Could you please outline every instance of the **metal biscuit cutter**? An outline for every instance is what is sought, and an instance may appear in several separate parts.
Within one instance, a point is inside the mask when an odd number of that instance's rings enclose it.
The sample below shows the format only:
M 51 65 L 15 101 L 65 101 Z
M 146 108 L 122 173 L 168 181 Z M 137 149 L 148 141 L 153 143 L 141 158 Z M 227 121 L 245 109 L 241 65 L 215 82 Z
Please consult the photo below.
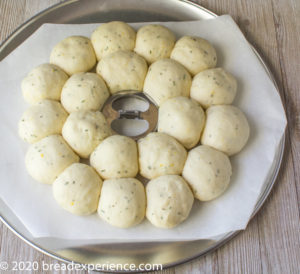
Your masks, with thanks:
M 134 90 L 124 90 L 114 94 L 108 98 L 103 107 L 102 111 L 113 133 L 116 134 L 125 135 L 137 140 L 145 136 L 149 133 L 156 130 L 157 126 L 158 116 L 158 107 L 154 102 L 148 95 L 143 92 Z M 121 119 L 136 120 L 145 120 L 148 124 L 148 128 L 141 133 L 133 136 L 121 133 L 114 126 L 114 122 Z M 135 102 L 140 101 L 143 105 L 148 104 L 147 110 L 140 110 L 141 107 L 133 106 L 137 104 L 130 104 L 130 100 Z M 117 103 L 121 101 L 127 102 L 127 105 Z

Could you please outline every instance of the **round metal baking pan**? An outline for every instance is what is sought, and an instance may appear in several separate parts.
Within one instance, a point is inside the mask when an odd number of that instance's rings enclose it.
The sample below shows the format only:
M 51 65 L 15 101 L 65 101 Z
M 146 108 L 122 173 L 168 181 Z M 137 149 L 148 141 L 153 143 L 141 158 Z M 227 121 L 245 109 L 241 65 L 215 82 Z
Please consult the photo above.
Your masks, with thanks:
M 23 24 L 3 42 L 0 48 L 0 61 L 10 53 L 44 23 L 93 23 L 120 20 L 128 22 L 155 21 L 182 21 L 207 19 L 216 17 L 216 14 L 194 3 L 183 0 L 105 0 L 70 0 L 51 7 L 38 14 Z M 0 199 L 0 213 L 2 222 L 19 237 L 38 250 L 54 258 L 67 263 L 74 262 L 85 264 L 121 263 L 132 263 L 137 265 L 141 263 L 162 263 L 164 268 L 174 266 L 183 263 L 212 251 L 225 243 L 240 231 L 236 231 L 222 235 L 215 240 L 203 240 L 174 242 L 120 243 L 79 245 L 71 248 L 61 249 L 57 243 L 64 241 L 60 239 L 56 242 L 51 239 L 38 240 L 33 238 L 4 203 Z M 285 137 L 283 136 L 274 159 L 273 165 L 254 210 L 252 217 L 257 213 L 270 193 L 278 173 L 284 151 Z M 276 83 L 267 66 L 253 47 L 254 51 L 277 88 Z

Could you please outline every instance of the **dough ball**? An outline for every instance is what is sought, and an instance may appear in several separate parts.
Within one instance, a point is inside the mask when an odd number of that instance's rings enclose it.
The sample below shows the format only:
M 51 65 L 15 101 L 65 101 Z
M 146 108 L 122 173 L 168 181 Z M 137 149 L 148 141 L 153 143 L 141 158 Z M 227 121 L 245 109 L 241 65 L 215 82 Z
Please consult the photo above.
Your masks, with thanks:
M 106 179 L 115 178 L 122 178 L 135 177 L 138 172 L 138 159 L 137 146 L 136 142 L 132 139 L 128 137 L 119 135 L 114 135 L 107 138 L 102 142 L 98 146 L 91 155 L 90 160 L 91 165 L 95 168 L 102 178 Z
M 177 41 L 173 50 L 171 54 L 171 58 L 177 61 L 183 65 L 193 76 L 201 71 L 215 67 L 217 62 L 217 57 L 216 52 L 212 45 L 206 40 L 200 37 L 184 36 Z
M 25 157 L 25 164 L 28 172 L 36 181 L 47 184 L 52 184 L 55 179 L 62 173 L 64 169 L 74 163 L 79 162 L 79 158 L 71 149 L 60 135 L 50 135 L 31 145 L 28 150 Z
M 202 130 L 204 126 L 205 120 L 205 115 L 203 110 L 196 101 L 190 99 L 186 97 L 176 97 L 167 100 L 159 107 L 158 130 L 159 132 L 163 132 L 175 138 L 188 149 L 196 145 L 199 141 Z
M 114 52 L 121 50 L 133 50 L 135 45 L 136 33 L 134 29 L 126 23 L 118 21 L 114 21 L 100 25 L 92 34 L 91 39 L 98 60 L 101 60 L 105 56 Z
M 237 82 L 235 78 L 231 74 L 227 72 L 222 68 L 216 68 L 199 72 L 193 79 L 191 89 L 190 96 L 197 101 L 204 107 L 206 108 L 212 105 L 231 104 L 235 97 L 237 89 Z
M 189 151 L 187 159 L 183 171 L 183 176 L 193 190 L 195 198 L 199 199 L 201 201 L 208 201 L 214 199 L 222 194 L 227 188 L 229 184 L 232 171 L 231 164 L 228 156 L 221 152 L 212 148 L 207 146 L 201 145 Z
M 105 221 L 114 226 L 122 228 L 127 228 L 138 224 L 144 219 L 146 207 L 146 199 L 145 190 L 143 184 L 138 180 L 134 178 L 121 178 L 117 179 L 113 179 L 105 180 L 102 188 L 100 200 L 98 208 L 98 213 L 101 218 Z
M 191 82 L 191 77 L 187 70 L 183 66 L 177 62 L 173 60 L 169 59 L 162 59 L 157 61 L 151 65 L 147 74 L 144 85 L 144 92 L 148 94 L 159 106 L 165 101 L 170 98 L 181 96 L 188 97 L 190 92 Z
M 64 86 L 62 90 L 61 97 L 61 102 L 64 107 L 69 113 L 80 110 L 92 110 L 96 111 L 101 109 L 103 105 L 109 96 L 110 95 L 105 83 L 101 77 L 95 73 L 78 73 L 71 76 Z
M 28 74 L 23 80 L 21 86 L 22 91 L 25 101 L 30 104 L 34 104 L 44 99 L 60 100 L 61 91 L 64 85 L 68 78 L 68 75 L 61 69 L 55 65 L 49 64 L 42 64 L 31 70 Z
M 85 164 L 79 163 L 74 163 L 63 171 L 53 183 L 53 194 L 55 199 L 60 206 L 64 209 L 74 214 L 79 215 L 87 215 L 91 214 L 97 210 L 102 183 L 102 181 L 96 172 L 93 168 Z
M 50 100 L 43 100 L 36 104 L 29 107 L 23 114 L 19 122 L 19 134 L 21 138 L 25 141 L 29 143 L 34 143 L 47 136 L 57 134 L 61 134 L 63 125 L 68 115 L 59 102 Z
M 207 109 L 206 114 L 207 118 L 206 123 L 201 139 L 202 144 L 210 146 L 223 152 L 230 156 L 237 153 L 242 150 L 246 143 L 249 137 L 250 131 L 248 122 L 245 116 L 242 111 L 238 108 L 234 106 L 230 105 L 221 105 L 217 106 L 212 106 Z
M 62 132 L 63 137 L 78 155 L 83 158 L 88 158 L 91 153 L 106 137 L 110 136 L 111 132 L 109 127 L 104 116 L 101 112 L 97 111 L 79 111 L 77 112 L 72 112 L 67 119 L 63 127 Z
M 146 187 L 147 202 L 147 206 L 146 215 L 147 219 L 154 225 L 161 228 L 170 228 L 174 227 L 178 225 L 182 222 L 188 217 L 193 204 L 194 198 L 193 194 L 185 180 L 181 176 L 175 175 L 165 175 L 149 181 Z
M 145 58 L 148 63 L 152 63 L 160 59 L 169 58 L 172 50 L 174 46 L 176 38 L 174 34 L 167 28 L 163 26 L 159 25 L 151 24 L 153 25 L 147 25 L 142 27 L 138 30 L 136 39 L 136 43 L 134 51 Z
M 111 93 L 115 93 L 121 90 L 127 90 L 131 89 L 135 90 L 142 91 L 144 82 L 147 72 L 147 63 L 142 57 L 131 51 L 117 51 L 101 59 L 97 66 L 97 73 L 101 75 L 106 82 L 109 88 Z
M 66 72 L 70 75 L 81 72 L 85 72 L 90 70 L 94 67 L 96 63 L 96 59 L 94 50 L 90 40 L 88 38 L 81 36 L 71 36 L 64 39 L 57 44 L 53 49 L 50 56 L 50 63 L 54 64 L 62 68 Z
M 149 134 L 143 138 L 138 141 L 139 158 L 140 174 L 146 178 L 152 179 L 162 175 L 177 175 L 181 174 L 187 155 L 185 148 L 172 137 L 166 134 L 162 133 L 158 133 L 154 132 Z

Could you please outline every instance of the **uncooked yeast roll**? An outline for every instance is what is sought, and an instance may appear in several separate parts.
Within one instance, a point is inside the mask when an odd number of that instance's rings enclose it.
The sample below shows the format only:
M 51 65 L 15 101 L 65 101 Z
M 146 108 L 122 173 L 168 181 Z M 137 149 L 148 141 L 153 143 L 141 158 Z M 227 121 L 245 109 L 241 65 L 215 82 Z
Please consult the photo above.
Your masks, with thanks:
M 188 149 L 194 147 L 199 141 L 202 130 L 204 126 L 205 120 L 205 115 L 203 110 L 199 104 L 195 100 L 185 97 L 177 97 L 166 100 L 159 108 L 158 132 L 163 132 L 175 138 Z
M 50 56 L 50 63 L 58 66 L 64 70 L 64 71 L 70 75 L 81 72 L 85 72 L 91 70 L 95 66 L 96 62 L 96 58 L 94 50 L 90 40 L 88 38 L 81 36 L 71 36 L 64 39 L 57 44 L 53 49 Z
M 100 76 L 95 73 L 88 72 L 86 73 L 81 73 L 73 74 L 67 81 L 64 86 L 62 90 L 61 97 L 61 102 L 65 109 L 70 113 L 75 111 L 84 110 L 91 110 L 96 111 L 101 109 L 106 100 L 110 94 L 106 85 L 104 81 Z
M 218 197 L 226 190 L 229 185 L 230 179 L 232 172 L 231 164 L 229 159 L 227 155 L 219 151 L 207 146 L 201 145 L 189 151 L 187 159 L 183 171 L 183 175 L 184 179 L 188 182 L 193 191 L 195 197 L 201 201 L 209 201 Z
M 181 37 L 176 43 L 174 48 L 171 54 L 171 58 L 179 62 L 193 75 L 197 74 L 201 71 L 215 67 L 217 63 L 217 57 L 216 52 L 212 45 L 208 41 L 200 37 L 186 36 Z
M 64 109 L 59 102 L 51 100 L 43 100 L 36 104 L 29 107 L 23 114 L 19 122 L 19 134 L 21 138 L 25 141 L 29 143 L 34 143 L 47 136 L 57 134 L 61 134 L 63 125 L 68 115 Z
M 145 137 L 138 140 L 139 162 L 140 170 L 140 174 L 146 178 L 151 179 L 155 178 L 162 175 L 177 175 L 181 174 L 187 155 L 185 148 L 177 141 L 172 137 L 164 133 L 154 132 L 149 134 Z
M 72 112 L 68 117 L 62 129 L 62 134 L 64 138 L 76 153 L 83 158 L 88 158 L 94 149 L 107 137 L 111 135 L 111 131 L 109 127 L 103 114 L 99 111 L 79 111 L 75 112 Z
M 223 152 L 230 156 L 239 152 L 246 144 L 249 137 L 250 131 L 249 125 L 245 115 L 240 109 L 234 106 L 230 105 L 220 105 L 209 107 L 206 111 L 206 122 L 204 130 L 201 139 L 202 144 L 210 146 Z
M 61 135 L 50 135 L 31 145 L 28 150 L 25 157 L 25 164 L 28 172 L 36 181 L 47 184 L 52 184 L 55 179 L 69 166 L 74 163 L 79 162 L 79 158 L 72 150 L 67 144 Z
M 100 25 L 92 34 L 91 37 L 91 41 L 93 45 L 97 58 L 97 60 L 101 60 L 105 56 L 114 52 L 121 50 L 133 50 L 135 45 L 135 41 L 136 35 L 135 31 L 132 27 L 125 23 L 120 21 L 114 21 Z
M 190 96 L 197 101 L 204 107 L 206 108 L 212 105 L 216 105 L 231 104 L 235 97 L 237 89 L 237 82 L 235 78 L 231 74 L 227 72 L 222 68 L 215 68 L 211 69 L 205 70 L 197 74 L 193 79 L 191 89 Z
M 148 94 L 156 103 L 156 104 L 160 105 L 166 100 L 174 97 L 183 96 L 188 97 L 190 93 L 191 81 L 191 77 L 187 70 L 183 66 L 177 62 L 171 59 L 162 59 L 155 62 L 150 66 L 145 80 L 144 87 L 144 92 Z
M 58 204 L 64 209 L 74 214 L 79 215 L 87 215 L 91 214 L 97 210 L 99 199 L 102 183 L 102 181 L 99 176 L 93 168 L 85 164 L 79 163 L 74 163 L 64 170 L 53 183 L 53 195 Z
M 188 217 L 193 204 L 194 199 L 193 194 L 191 190 L 186 182 L 181 176 L 175 175 L 165 175 L 149 181 L 146 187 L 147 201 L 147 206 L 146 215 L 148 220 L 154 225 L 161 228 L 171 228 L 176 226 L 182 222 Z
M 160 25 L 151 24 L 142 27 L 138 30 L 136 39 L 136 43 L 134 51 L 145 58 L 148 63 L 152 63 L 160 59 L 169 58 L 172 50 L 174 46 L 176 38 L 172 31 L 164 26 Z
M 68 76 L 62 69 L 55 65 L 51 64 L 42 64 L 31 70 L 28 74 L 23 80 L 21 86 L 22 91 L 24 99 L 29 103 L 32 104 L 38 103 L 40 101 L 46 99 L 56 100 L 60 100 L 61 92 L 63 86 L 67 80 Z
M 107 138 L 98 145 L 91 155 L 90 160 L 91 165 L 95 168 L 102 178 L 106 179 L 115 178 L 122 178 L 135 177 L 138 172 L 138 160 L 137 145 L 135 141 L 129 137 L 125 136 L 118 135 L 114 135 Z
M 131 51 L 118 51 L 113 53 L 102 58 L 98 64 L 96 69 L 98 74 L 101 75 L 106 82 L 109 88 L 111 93 L 115 93 L 122 90 L 133 90 L 142 91 L 144 82 L 147 72 L 148 67 L 146 62 L 144 58 L 135 53 Z
M 102 187 L 100 200 L 98 208 L 98 213 L 101 219 L 116 227 L 125 228 L 131 227 L 140 223 L 144 219 L 146 206 L 146 199 L 145 190 L 143 184 L 138 180 L 134 178 L 121 178 L 119 179 L 113 179 L 105 180 Z

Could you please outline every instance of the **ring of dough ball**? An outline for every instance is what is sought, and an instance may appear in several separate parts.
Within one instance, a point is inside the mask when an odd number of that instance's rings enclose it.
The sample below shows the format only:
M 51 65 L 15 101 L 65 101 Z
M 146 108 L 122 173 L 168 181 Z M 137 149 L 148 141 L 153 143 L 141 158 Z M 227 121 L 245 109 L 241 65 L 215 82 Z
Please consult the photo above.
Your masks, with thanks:
M 140 223 L 144 219 L 146 207 L 146 199 L 145 190 L 143 184 L 138 180 L 134 178 L 120 178 L 118 179 L 113 179 L 105 180 L 103 183 L 98 209 L 98 213 L 101 219 L 114 226 L 122 228 L 126 228 L 134 226 Z
M 192 192 L 185 180 L 181 176 L 175 175 L 165 175 L 149 181 L 146 187 L 147 204 L 146 215 L 147 218 L 154 226 L 162 228 L 172 228 L 180 224 L 188 217 L 192 207 L 194 201 L 194 197 Z
M 172 50 L 174 46 L 176 38 L 172 31 L 161 25 L 151 24 L 142 27 L 138 30 L 136 38 L 136 42 L 134 51 L 145 58 L 148 63 L 152 63 L 160 59 L 169 58 Z
M 186 97 L 176 97 L 167 100 L 159 107 L 158 130 L 159 132 L 163 132 L 173 137 L 179 141 L 183 145 L 188 149 L 193 147 L 199 142 L 200 136 L 204 126 L 205 120 L 205 115 L 203 110 L 199 104 L 195 101 Z
M 177 62 L 173 60 L 169 59 L 162 59 L 153 63 L 149 68 L 147 75 L 145 79 L 144 88 L 144 92 L 148 94 L 159 106 L 166 100 L 174 97 L 183 96 L 188 97 L 190 93 L 191 81 L 191 77 L 187 70 L 183 66 Z
M 60 100 L 61 92 L 63 86 L 68 79 L 68 75 L 61 69 L 55 65 L 51 64 L 42 64 L 31 70 L 28 74 L 23 80 L 21 84 L 22 93 L 25 100 L 27 102 L 30 104 L 34 104 L 40 101 L 45 99 L 56 100 Z
M 96 55 L 98 61 L 102 59 L 105 56 L 114 52 L 121 50 L 133 50 L 135 45 L 136 33 L 134 29 L 126 23 L 118 21 L 114 21 L 100 25 L 92 34 L 91 37 L 91 41 L 95 50 Z
M 57 44 L 52 50 L 50 56 L 50 63 L 58 66 L 64 70 L 64 71 L 70 75 L 81 72 L 86 72 L 90 70 L 95 66 L 96 62 L 96 58 L 94 50 L 90 40 L 88 38 L 81 36 L 71 36 L 64 39 Z
M 186 36 L 181 37 L 176 43 L 174 48 L 171 54 L 171 58 L 177 61 L 183 65 L 192 75 L 195 75 L 201 71 L 215 67 L 217 63 L 217 57 L 216 52 L 212 45 L 206 40 L 202 38 L 198 37 Z
M 227 155 L 219 151 L 207 146 L 201 145 L 189 151 L 187 159 L 183 171 L 183 176 L 189 184 L 193 191 L 195 197 L 201 201 L 209 201 L 218 197 L 226 190 L 229 185 L 232 172 L 231 164 L 229 159 Z
M 64 138 L 71 147 L 80 157 L 84 158 L 88 158 L 94 149 L 107 137 L 111 135 L 110 129 L 103 114 L 99 111 L 80 111 L 76 112 L 72 112 L 68 117 L 62 129 L 62 134 Z
M 210 146 L 223 152 L 230 156 L 239 152 L 246 144 L 249 137 L 250 131 L 249 125 L 247 120 L 245 116 L 242 111 L 238 108 L 234 106 L 230 105 L 220 105 L 218 106 L 213 106 L 209 107 L 206 111 L 206 122 L 201 139 L 202 144 Z
M 65 109 L 70 113 L 75 111 L 84 110 L 91 110 L 95 111 L 100 110 L 107 99 L 110 95 L 107 87 L 103 79 L 95 73 L 86 72 L 88 73 L 81 73 L 73 74 L 67 81 L 64 86 L 62 90 L 61 97 L 61 102 Z
M 50 100 L 43 100 L 36 104 L 29 107 L 23 114 L 19 122 L 18 129 L 19 127 L 19 136 L 25 141 L 29 143 L 34 143 L 47 136 L 57 134 L 61 134 L 63 125 L 68 115 L 59 102 Z
M 145 137 L 138 140 L 139 162 L 140 170 L 140 174 L 146 178 L 153 179 L 159 176 L 166 175 L 177 175 L 181 174 L 187 155 L 185 148 L 177 141 L 172 137 L 166 134 L 157 132 L 154 132 L 149 134 Z
M 146 61 L 142 57 L 135 53 L 131 51 L 118 51 L 113 53 L 102 58 L 98 64 L 96 69 L 98 74 L 100 74 L 106 82 L 112 94 L 118 91 L 123 90 L 133 90 L 142 91 L 144 82 L 147 72 L 148 67 Z
M 79 158 L 71 149 L 60 135 L 50 135 L 31 145 L 28 150 L 25 157 L 25 163 L 28 173 L 37 181 L 46 184 L 52 184 L 55 179 L 62 173 L 64 169 L 74 163 L 79 162 Z
M 192 98 L 199 102 L 202 106 L 206 108 L 212 105 L 216 105 L 231 104 L 236 96 L 237 86 L 237 82 L 235 78 L 231 74 L 227 72 L 222 68 L 216 68 L 212 69 L 209 69 L 198 73 L 193 79 L 190 94 L 191 98 Z
M 97 210 L 100 194 L 102 184 L 102 180 L 93 168 L 85 164 L 79 163 L 74 163 L 64 170 L 53 183 L 53 195 L 58 204 L 64 209 L 74 214 L 79 215 L 87 215 L 91 214 Z
M 90 163 L 104 179 L 117 178 L 122 178 L 135 177 L 138 172 L 138 159 L 137 146 L 136 142 L 132 139 L 126 136 L 114 135 L 107 138 L 101 142 L 93 152 L 90 157 Z

